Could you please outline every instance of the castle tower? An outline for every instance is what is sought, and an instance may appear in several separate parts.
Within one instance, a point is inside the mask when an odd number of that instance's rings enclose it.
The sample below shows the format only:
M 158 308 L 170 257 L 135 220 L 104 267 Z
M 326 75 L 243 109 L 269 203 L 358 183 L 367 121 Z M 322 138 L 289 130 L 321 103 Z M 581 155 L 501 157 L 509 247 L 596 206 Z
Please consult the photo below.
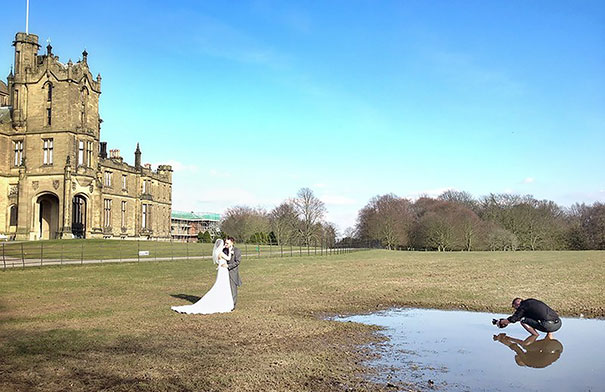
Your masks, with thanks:
M 80 61 L 61 63 L 49 43 L 41 55 L 37 35 L 19 32 L 14 39 L 15 62 L 6 84 L 0 82 L 0 233 L 21 240 L 68 238 L 169 238 L 172 182 L 171 167 L 163 164 L 156 172 L 141 165 L 141 153 L 138 143 L 135 153 L 135 166 L 127 165 L 115 150 L 107 157 L 107 144 L 100 142 L 99 98 L 101 93 L 101 76 L 93 77 L 88 62 L 89 53 L 84 50 Z
M 20 32 L 16 34 L 13 44 L 15 48 L 14 65 L 14 73 L 9 78 L 9 103 L 13 110 L 13 120 L 18 127 L 22 127 L 27 113 L 27 75 L 32 73 L 35 68 L 37 57 L 37 53 L 40 47 L 37 35 Z

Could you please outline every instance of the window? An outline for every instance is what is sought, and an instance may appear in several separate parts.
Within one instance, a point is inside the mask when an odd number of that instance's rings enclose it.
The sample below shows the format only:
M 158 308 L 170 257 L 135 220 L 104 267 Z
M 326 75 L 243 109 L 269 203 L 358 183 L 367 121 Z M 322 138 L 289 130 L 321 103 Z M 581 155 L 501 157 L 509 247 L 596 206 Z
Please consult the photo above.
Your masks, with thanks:
M 78 144 L 78 165 L 81 166 L 85 166 L 84 155 L 84 141 L 79 141 Z
M 121 227 L 126 227 L 126 213 L 127 203 L 126 201 L 122 201 L 121 204 Z
M 15 54 L 15 73 L 18 73 L 20 70 L 20 51 L 16 51 Z
M 23 157 L 23 142 L 24 141 L 20 140 L 18 141 L 14 141 L 14 166 L 18 166 L 21 165 Z
M 105 171 L 105 186 L 110 187 L 112 186 L 112 172 L 108 171 Z
M 47 84 L 48 88 L 48 92 L 47 99 L 48 102 L 52 102 L 53 85 L 50 83 Z
M 50 126 L 51 126 L 52 122 L 52 110 L 51 108 L 47 108 L 47 125 Z
M 12 205 L 10 208 L 10 221 L 9 225 L 12 226 L 17 226 L 18 216 L 18 208 L 16 205 Z
M 111 227 L 111 214 L 112 200 L 110 199 L 104 199 L 104 227 L 108 228 Z
M 82 125 L 85 125 L 87 121 L 86 114 L 86 108 L 88 96 L 88 90 L 84 86 L 81 91 L 81 113 L 80 113 Z
M 142 207 L 142 228 L 145 229 L 150 229 L 151 227 L 151 205 L 147 204 L 143 204 Z
M 52 165 L 53 163 L 53 139 L 43 139 L 43 163 L 46 165 Z
M 127 190 L 127 175 L 122 175 L 122 188 L 123 190 Z
M 150 194 L 151 192 L 151 180 L 143 180 L 143 184 L 142 193 L 145 194 Z
M 87 145 L 86 153 L 87 165 L 88 167 L 92 167 L 92 158 L 93 146 L 93 142 L 89 141 L 88 140 Z

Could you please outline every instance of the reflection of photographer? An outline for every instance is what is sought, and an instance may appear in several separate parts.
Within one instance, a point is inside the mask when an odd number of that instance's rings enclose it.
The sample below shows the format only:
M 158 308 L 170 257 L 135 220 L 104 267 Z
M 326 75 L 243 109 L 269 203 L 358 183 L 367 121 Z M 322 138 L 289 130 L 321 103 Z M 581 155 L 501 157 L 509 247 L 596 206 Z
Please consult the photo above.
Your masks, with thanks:
M 563 349 L 563 345 L 557 340 L 546 337 L 538 341 L 536 335 L 531 335 L 524 340 L 514 338 L 502 333 L 493 337 L 494 341 L 498 341 L 507 346 L 516 353 L 515 362 L 520 366 L 525 366 L 535 368 L 544 368 L 550 365 L 554 362 L 561 356 Z
M 515 298 L 512 302 L 512 307 L 516 310 L 514 314 L 505 319 L 493 320 L 492 322 L 500 328 L 504 328 L 510 324 L 520 321 L 522 326 L 532 335 L 539 336 L 536 330 L 547 333 L 547 338 L 552 338 L 552 333 L 556 331 L 560 328 L 562 323 L 557 313 L 543 302 L 535 299 L 528 299 L 524 300 L 520 298 Z

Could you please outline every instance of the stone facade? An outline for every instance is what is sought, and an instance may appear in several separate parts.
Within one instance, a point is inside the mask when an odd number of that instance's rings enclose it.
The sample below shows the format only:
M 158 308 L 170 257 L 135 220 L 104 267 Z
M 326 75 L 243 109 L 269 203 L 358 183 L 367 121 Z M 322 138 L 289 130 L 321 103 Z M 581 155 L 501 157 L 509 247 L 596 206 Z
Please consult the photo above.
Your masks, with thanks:
M 84 50 L 80 62 L 63 64 L 48 45 L 44 55 L 39 55 L 38 36 L 31 34 L 17 33 L 13 44 L 15 48 L 14 72 L 8 76 L 7 85 L 0 81 L 0 233 L 21 240 L 65 238 L 170 238 L 172 178 L 172 167 L 161 164 L 155 172 L 147 165 L 141 165 L 141 154 L 138 144 L 135 153 L 135 166 L 125 164 L 117 149 L 107 156 L 106 143 L 100 141 L 101 121 L 99 114 L 99 97 L 101 93 L 101 76 L 93 77 L 88 65 L 88 53 Z

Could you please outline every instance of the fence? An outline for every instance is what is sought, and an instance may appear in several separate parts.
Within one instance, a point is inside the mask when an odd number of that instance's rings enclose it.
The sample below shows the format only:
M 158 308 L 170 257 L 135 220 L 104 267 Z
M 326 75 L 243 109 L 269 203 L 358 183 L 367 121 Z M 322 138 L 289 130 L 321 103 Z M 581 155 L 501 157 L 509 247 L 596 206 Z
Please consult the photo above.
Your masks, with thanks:
M 188 243 L 169 241 L 131 240 L 52 240 L 48 241 L 14 242 L 6 242 L 1 244 L 1 260 L 3 269 L 19 267 L 55 265 L 126 262 L 137 262 L 159 260 L 169 261 L 174 260 L 209 258 L 212 252 L 213 244 L 207 243 Z M 320 243 L 310 246 L 298 246 L 270 244 L 238 244 L 244 258 L 254 258 L 291 257 L 312 256 L 329 256 L 352 252 L 363 248 L 353 248 L 344 244 L 330 246 Z

